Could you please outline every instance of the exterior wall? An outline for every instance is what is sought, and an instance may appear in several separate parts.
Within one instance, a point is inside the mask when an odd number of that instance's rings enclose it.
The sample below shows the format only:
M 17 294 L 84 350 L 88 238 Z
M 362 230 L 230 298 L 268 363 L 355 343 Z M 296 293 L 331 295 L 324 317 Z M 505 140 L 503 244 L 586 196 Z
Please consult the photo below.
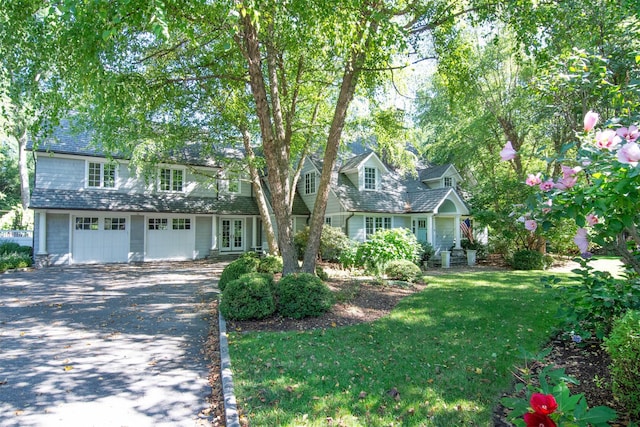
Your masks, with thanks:
M 404 228 L 411 229 L 411 217 L 407 216 L 394 216 L 392 219 L 392 227 L 395 228 Z
M 144 261 L 145 243 L 145 217 L 142 215 L 132 215 L 130 221 L 130 241 L 129 262 L 140 262 Z
M 210 216 L 197 216 L 195 223 L 196 237 L 195 244 L 196 258 L 204 258 L 208 256 L 211 248 L 212 236 L 212 221 Z
M 365 240 L 365 236 L 364 217 L 363 215 L 355 215 L 348 220 L 347 229 L 348 227 L 347 233 L 348 237 L 353 240 L 361 242 Z
M 449 250 L 454 244 L 455 237 L 455 233 L 454 218 L 447 218 L 435 217 L 435 241 L 433 245 L 434 249 L 438 252 L 444 250 Z
M 54 265 L 67 264 L 70 262 L 70 249 L 69 245 L 70 241 L 70 214 L 61 214 L 47 213 L 47 228 L 46 232 L 47 246 L 47 251 L 49 255 L 49 262 Z
M 36 188 L 49 189 L 76 190 L 84 187 L 85 175 L 85 161 L 81 159 L 75 159 L 54 157 L 50 157 L 45 154 L 39 153 L 37 163 L 35 184 Z
M 38 153 L 36 181 L 36 188 L 47 189 L 74 190 L 86 188 L 87 162 L 105 163 L 107 159 L 86 157 L 50 156 L 45 153 Z M 102 188 L 89 189 L 93 191 L 101 191 L 108 192 L 113 191 L 121 193 L 142 193 L 157 192 L 157 179 L 152 176 L 145 180 L 144 176 L 136 174 L 134 170 L 130 170 L 128 162 L 119 161 L 118 164 L 115 188 L 106 189 Z M 198 197 L 213 197 L 217 195 L 218 182 L 213 177 L 217 173 L 217 169 L 209 168 L 195 168 L 194 170 L 183 168 L 184 174 L 183 195 Z M 240 180 L 241 196 L 251 196 L 251 187 L 249 183 Z M 176 168 L 175 165 L 165 167 Z

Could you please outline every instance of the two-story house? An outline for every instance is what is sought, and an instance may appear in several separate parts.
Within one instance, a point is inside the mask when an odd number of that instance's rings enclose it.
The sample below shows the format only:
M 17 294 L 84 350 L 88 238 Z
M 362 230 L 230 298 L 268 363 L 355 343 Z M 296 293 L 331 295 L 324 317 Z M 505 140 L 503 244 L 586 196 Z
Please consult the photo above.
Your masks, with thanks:
M 452 247 L 460 248 L 461 237 L 460 224 L 461 220 L 469 215 L 469 210 L 455 188 L 462 178 L 453 165 L 420 168 L 414 176 L 401 174 L 389 167 L 372 151 L 367 151 L 337 165 L 333 172 L 331 188 L 326 211 L 325 222 L 335 227 L 340 227 L 351 239 L 362 242 L 379 229 L 400 228 L 411 229 L 419 241 L 431 243 L 436 251 L 448 250 Z M 316 160 L 308 159 L 301 173 L 301 177 L 297 190 L 311 211 L 313 207 L 322 163 Z
M 68 122 L 64 122 L 52 135 L 33 150 L 36 159 L 35 182 L 30 207 L 35 212 L 34 251 L 37 265 L 126 262 L 197 259 L 220 253 L 236 253 L 259 250 L 264 246 L 262 223 L 250 182 L 240 173 L 221 167 L 212 157 L 202 157 L 196 145 L 174 153 L 170 161 L 154 165 L 152 174 L 138 175 L 124 156 L 107 155 L 91 143 L 90 133 L 72 133 Z M 436 250 L 446 250 L 461 243 L 460 220 L 470 213 L 455 188 L 461 177 L 452 165 L 420 169 L 415 177 L 403 176 L 385 165 L 375 153 L 368 152 L 350 159 L 335 168 L 325 219 L 326 224 L 341 228 L 353 240 L 362 241 L 379 229 L 404 227 L 412 230 L 420 240 L 432 243 Z M 322 164 L 307 158 L 298 185 L 293 210 L 294 230 L 298 231 L 306 225 L 314 205 Z
M 213 253 L 234 253 L 259 250 L 263 243 L 262 223 L 251 185 L 241 173 L 225 170 L 210 157 L 202 157 L 194 146 L 173 155 L 171 161 L 156 165 L 151 176 L 137 175 L 127 159 L 120 156 L 107 156 L 91 143 L 91 134 L 71 132 L 69 122 L 63 122 L 53 135 L 37 146 L 34 152 L 36 160 L 35 181 L 30 204 L 35 213 L 34 254 L 38 265 L 184 260 L 203 258 Z M 305 226 L 310 212 L 299 198 L 294 205 L 294 218 L 297 230 Z

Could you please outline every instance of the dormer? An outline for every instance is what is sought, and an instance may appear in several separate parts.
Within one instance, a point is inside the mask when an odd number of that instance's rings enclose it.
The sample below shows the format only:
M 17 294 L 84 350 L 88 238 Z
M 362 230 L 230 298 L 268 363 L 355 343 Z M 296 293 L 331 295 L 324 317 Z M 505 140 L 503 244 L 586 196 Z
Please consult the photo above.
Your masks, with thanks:
M 388 169 L 375 153 L 369 152 L 352 158 L 341 167 L 340 172 L 346 175 L 354 185 L 356 185 L 360 191 L 380 191 L 383 174 L 389 173 Z
M 431 189 L 440 188 L 453 188 L 455 189 L 462 179 L 461 176 L 452 164 L 447 164 L 445 165 L 431 166 L 420 171 L 419 174 L 420 180 Z

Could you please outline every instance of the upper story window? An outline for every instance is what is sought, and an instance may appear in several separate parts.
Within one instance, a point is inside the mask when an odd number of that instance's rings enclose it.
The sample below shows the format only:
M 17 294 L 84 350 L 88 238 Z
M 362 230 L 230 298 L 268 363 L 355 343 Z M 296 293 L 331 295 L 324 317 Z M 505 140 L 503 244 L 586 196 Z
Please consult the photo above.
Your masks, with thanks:
M 314 172 L 310 172 L 304 175 L 304 194 L 308 195 L 317 193 L 316 192 L 316 173 Z
M 183 192 L 184 176 L 183 169 L 161 168 L 159 175 L 159 187 L 161 191 L 170 191 Z
M 377 178 L 378 176 L 378 172 L 376 168 L 370 167 L 364 167 L 364 188 L 367 190 L 377 190 L 378 186 L 378 182 Z
M 87 186 L 93 188 L 114 188 L 116 179 L 116 164 L 93 162 L 89 162 L 87 170 Z
M 444 177 L 443 184 L 444 182 L 444 187 L 454 187 L 454 179 L 451 177 Z

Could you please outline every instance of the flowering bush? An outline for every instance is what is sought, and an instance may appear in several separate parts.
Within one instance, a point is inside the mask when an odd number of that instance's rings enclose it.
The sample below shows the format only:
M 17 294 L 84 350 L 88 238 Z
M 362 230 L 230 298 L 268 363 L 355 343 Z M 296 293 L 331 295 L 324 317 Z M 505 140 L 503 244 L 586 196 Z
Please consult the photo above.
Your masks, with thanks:
M 538 189 L 527 205 L 527 210 L 520 218 L 524 228 L 533 234 L 536 230 L 549 231 L 565 218 L 572 218 L 577 228 L 572 240 L 584 259 L 589 259 L 592 255 L 590 251 L 593 245 L 613 248 L 622 258 L 628 271 L 625 279 L 621 280 L 593 272 L 583 263 L 582 278 L 583 286 L 563 288 L 566 301 L 564 317 L 584 338 L 593 335 L 601 339 L 609 330 L 614 318 L 629 309 L 640 309 L 640 191 L 640 147 L 638 143 L 640 132 L 637 125 L 624 126 L 619 119 L 613 119 L 606 123 L 607 128 L 595 130 L 599 115 L 591 111 L 584 116 L 584 131 L 578 134 L 578 142 L 564 148 L 564 153 L 576 153 L 575 158 L 564 157 L 556 159 L 558 175 L 554 177 L 544 177 L 541 173 L 528 175 L 525 184 Z M 516 155 L 507 143 L 501 155 L 503 159 L 512 160 Z
M 547 366 L 540 371 L 536 380 L 527 368 L 520 370 L 524 374 L 524 384 L 520 383 L 516 390 L 521 391 L 525 388 L 528 398 L 504 398 L 500 401 L 505 407 L 513 409 L 508 417 L 516 426 L 537 427 L 575 426 L 584 427 L 590 426 L 601 427 L 609 426 L 608 422 L 616 419 L 616 413 L 612 409 L 602 406 L 589 408 L 586 400 L 583 394 L 572 395 L 567 384 L 576 384 L 578 380 L 566 375 L 564 368 L 560 369 Z M 548 349 L 536 355 L 532 359 L 540 359 L 549 353 Z

